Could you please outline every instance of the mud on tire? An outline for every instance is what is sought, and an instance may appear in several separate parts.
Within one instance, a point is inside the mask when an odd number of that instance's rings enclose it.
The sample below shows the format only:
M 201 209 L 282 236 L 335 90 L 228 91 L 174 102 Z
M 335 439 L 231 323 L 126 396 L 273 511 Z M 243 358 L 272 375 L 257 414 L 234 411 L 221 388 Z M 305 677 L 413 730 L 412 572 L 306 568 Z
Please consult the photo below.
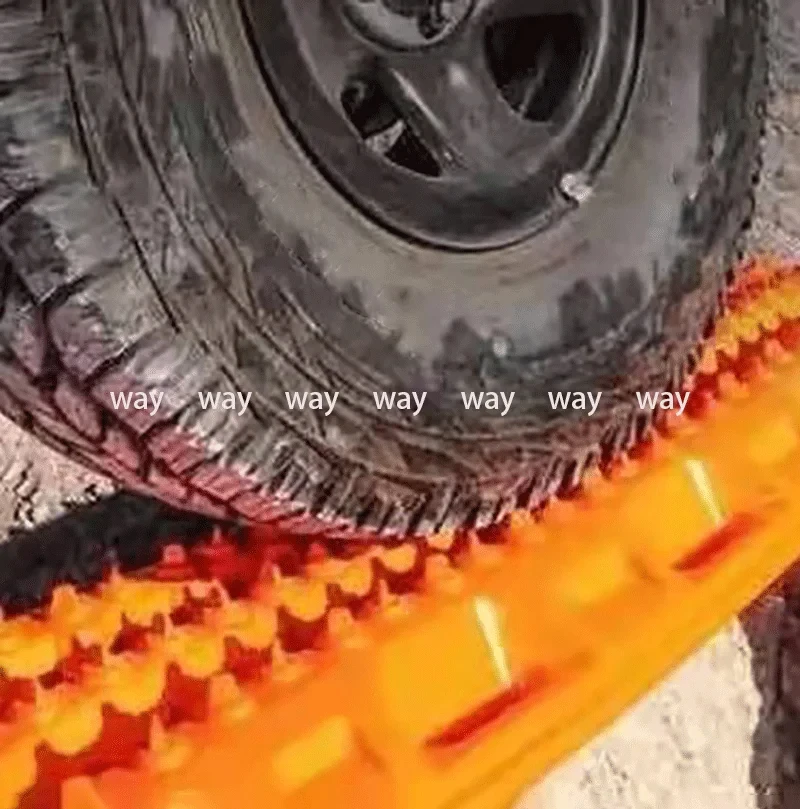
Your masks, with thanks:
M 401 534 L 496 521 L 512 508 L 536 505 L 649 428 L 631 401 L 633 390 L 674 389 L 688 370 L 696 344 L 721 308 L 727 270 L 735 263 L 738 235 L 750 215 L 764 105 L 766 69 L 762 4 L 747 0 L 650 0 L 640 72 L 620 138 L 588 200 L 545 232 L 505 249 L 467 253 L 439 250 L 404 240 L 369 220 L 330 187 L 289 131 L 264 82 L 235 4 L 224 0 L 0 0 L 0 408 L 12 418 L 64 452 L 132 487 L 210 516 L 281 522 L 287 529 Z M 469 416 L 460 405 L 461 390 L 515 390 L 514 411 L 505 418 Z M 553 413 L 546 393 L 556 390 L 603 390 L 603 403 L 593 417 Z M 373 390 L 427 390 L 428 403 L 418 418 L 375 411 Z M 328 419 L 287 409 L 284 391 L 340 390 L 339 404 Z M 201 410 L 196 392 L 253 391 L 252 403 L 245 415 Z M 159 391 L 166 395 L 157 415 L 111 408 L 109 392 Z

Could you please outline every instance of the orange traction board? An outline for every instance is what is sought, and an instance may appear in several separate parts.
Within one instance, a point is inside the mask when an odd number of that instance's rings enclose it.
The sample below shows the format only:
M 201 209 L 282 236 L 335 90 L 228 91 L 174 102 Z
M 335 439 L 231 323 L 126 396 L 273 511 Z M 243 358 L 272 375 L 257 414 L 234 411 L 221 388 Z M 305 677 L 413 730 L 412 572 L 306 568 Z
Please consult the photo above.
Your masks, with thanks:
M 800 273 L 760 265 L 744 273 L 691 381 L 690 416 L 670 414 L 632 452 L 584 480 L 579 491 L 535 515 L 518 513 L 499 528 L 338 550 L 319 541 L 296 556 L 265 529 L 253 529 L 245 546 L 218 536 L 193 552 L 174 547 L 146 578 L 112 578 L 88 594 L 62 586 L 39 612 L 0 623 L 0 809 L 239 809 L 251 806 L 292 809 L 368 806 L 382 809 L 505 808 L 561 757 L 580 746 L 762 591 L 800 555 L 800 508 L 795 481 L 800 480 Z

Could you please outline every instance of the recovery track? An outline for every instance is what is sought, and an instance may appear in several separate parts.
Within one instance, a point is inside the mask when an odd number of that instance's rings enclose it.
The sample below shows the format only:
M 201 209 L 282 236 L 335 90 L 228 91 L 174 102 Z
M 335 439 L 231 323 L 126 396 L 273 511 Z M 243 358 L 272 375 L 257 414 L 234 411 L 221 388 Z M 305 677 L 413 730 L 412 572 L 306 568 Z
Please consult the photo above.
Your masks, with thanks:
M 433 536 L 393 545 L 294 544 L 264 529 L 252 529 L 243 544 L 218 534 L 190 550 L 170 546 L 159 565 L 132 579 L 116 574 L 89 593 L 59 587 L 46 607 L 0 623 L 0 809 L 231 809 L 262 804 L 279 809 L 362 805 L 393 809 L 505 807 L 536 777 L 591 736 L 760 592 L 800 555 L 800 514 L 796 484 L 800 471 L 800 272 L 764 264 L 744 273 L 691 381 L 688 415 L 668 414 L 634 451 L 584 480 L 579 492 L 552 502 L 541 514 L 516 514 L 502 526 L 488 531 Z

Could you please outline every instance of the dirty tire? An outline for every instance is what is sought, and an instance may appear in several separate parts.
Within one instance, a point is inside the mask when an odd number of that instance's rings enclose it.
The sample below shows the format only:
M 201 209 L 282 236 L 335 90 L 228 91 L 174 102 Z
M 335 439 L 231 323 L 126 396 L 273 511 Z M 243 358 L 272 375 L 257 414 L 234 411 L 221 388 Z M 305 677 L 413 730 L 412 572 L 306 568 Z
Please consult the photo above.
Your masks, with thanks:
M 628 445 L 650 426 L 632 402 L 632 391 L 674 389 L 691 364 L 698 341 L 718 313 L 743 226 L 753 212 L 752 189 L 764 112 L 766 61 L 763 6 L 750 0 L 649 0 L 641 70 L 623 130 L 588 200 L 543 233 L 507 249 L 463 254 L 406 242 L 365 218 L 324 181 L 287 129 L 269 94 L 234 4 L 226 0 L 0 0 L 0 409 L 51 445 L 135 489 L 209 516 L 279 523 L 287 530 L 394 535 L 492 523 L 515 507 L 530 507 L 577 480 L 584 469 Z M 516 391 L 513 409 L 505 418 L 471 415 L 461 406 L 460 391 Z M 428 391 L 428 400 L 418 418 L 375 410 L 372 391 Z M 554 413 L 547 393 L 562 390 L 604 392 L 595 415 Z M 341 391 L 331 417 L 288 410 L 285 391 Z M 246 414 L 202 411 L 196 393 L 239 390 L 254 394 Z M 113 409 L 110 393 L 164 392 L 158 413 Z

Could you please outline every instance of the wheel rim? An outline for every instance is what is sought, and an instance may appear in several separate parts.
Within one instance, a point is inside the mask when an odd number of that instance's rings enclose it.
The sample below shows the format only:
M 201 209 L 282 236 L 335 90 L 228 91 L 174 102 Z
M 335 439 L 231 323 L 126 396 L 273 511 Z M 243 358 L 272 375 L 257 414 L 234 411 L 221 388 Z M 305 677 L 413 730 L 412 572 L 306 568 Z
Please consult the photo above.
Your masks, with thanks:
M 642 39 L 645 0 L 297 0 L 241 0 L 247 27 L 264 75 L 290 128 L 321 171 L 349 200 L 387 228 L 414 240 L 450 249 L 487 249 L 519 241 L 547 227 L 590 195 L 592 184 L 619 132 L 635 82 Z

